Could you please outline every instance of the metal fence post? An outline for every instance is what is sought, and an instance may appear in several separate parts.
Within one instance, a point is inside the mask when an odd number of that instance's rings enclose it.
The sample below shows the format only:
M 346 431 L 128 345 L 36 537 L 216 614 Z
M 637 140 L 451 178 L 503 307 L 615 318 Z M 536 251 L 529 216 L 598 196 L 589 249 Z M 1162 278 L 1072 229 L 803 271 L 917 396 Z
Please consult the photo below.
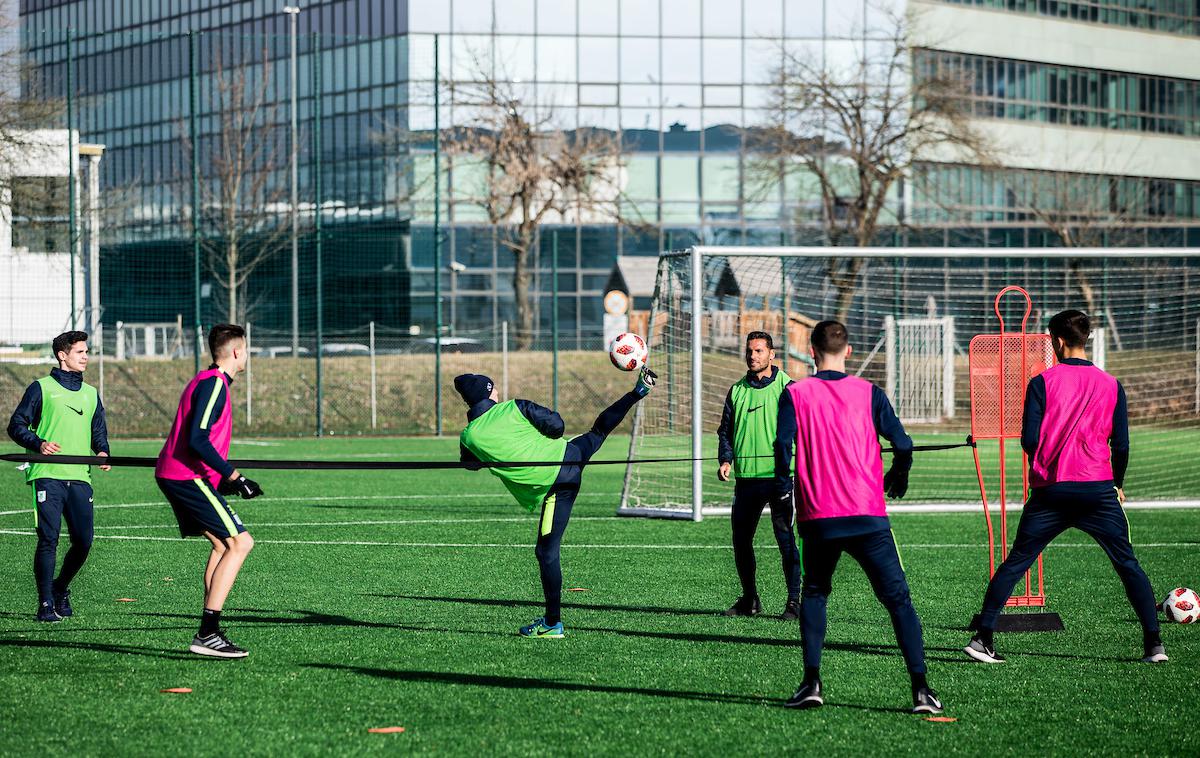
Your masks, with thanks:
M 324 420 L 323 407 L 324 392 L 323 379 L 323 319 L 324 315 L 323 300 L 323 284 L 322 177 L 322 133 L 321 124 L 322 116 L 323 82 L 321 64 L 321 46 L 318 34 L 312 33 L 312 67 L 314 106 L 313 150 L 314 214 L 314 244 L 316 283 L 316 370 L 317 377 L 316 436 L 322 437 Z
M 434 60 L 434 193 L 433 251 L 435 323 L 435 432 L 437 436 L 442 436 L 442 382 L 441 369 L 442 347 L 442 309 L 440 279 L 441 275 L 440 222 L 441 187 L 440 118 L 439 44 L 441 39 L 436 33 L 433 40 Z
M 98 364 L 99 368 L 98 373 L 98 391 L 102 400 L 104 396 L 105 380 L 105 361 L 104 340 L 103 323 L 97 323 L 95 329 L 95 342 L 98 347 Z
M 371 427 L 373 430 L 377 428 L 377 373 L 376 352 L 375 329 L 375 321 L 370 321 L 369 326 L 370 381 L 370 395 Z
M 71 330 L 77 329 L 76 270 L 76 251 L 78 235 L 76 213 L 76 165 L 73 112 L 74 108 L 73 87 L 73 73 L 72 29 L 68 27 L 66 31 L 66 68 L 65 77 L 66 121 L 68 141 L 68 172 L 69 202 L 68 217 L 69 228 L 68 241 L 69 245 Z
M 191 149 L 191 199 L 193 266 L 194 319 L 193 324 L 193 354 L 194 372 L 199 374 L 202 339 L 201 316 L 201 287 L 200 280 L 201 262 L 199 188 L 197 109 L 198 105 L 195 38 L 197 33 L 193 30 L 188 32 L 189 74 L 189 138 Z
M 508 399 L 509 394 L 508 329 L 508 321 L 503 321 L 501 326 L 502 342 L 502 396 L 504 400 Z M 1198 358 L 1198 366 L 1200 366 L 1200 358 Z M 1200 351 L 1197 355 L 1200 356 Z
M 558 410 L 559 404 L 559 322 L 558 305 L 559 301 L 558 266 L 558 230 L 553 230 L 552 235 L 552 274 L 552 311 L 551 318 L 553 359 L 552 364 L 552 407 Z
M 252 353 L 251 349 L 252 341 L 252 325 L 248 320 L 245 327 L 247 356 L 246 365 L 246 385 L 245 389 L 246 401 L 246 423 L 249 428 L 252 422 Z

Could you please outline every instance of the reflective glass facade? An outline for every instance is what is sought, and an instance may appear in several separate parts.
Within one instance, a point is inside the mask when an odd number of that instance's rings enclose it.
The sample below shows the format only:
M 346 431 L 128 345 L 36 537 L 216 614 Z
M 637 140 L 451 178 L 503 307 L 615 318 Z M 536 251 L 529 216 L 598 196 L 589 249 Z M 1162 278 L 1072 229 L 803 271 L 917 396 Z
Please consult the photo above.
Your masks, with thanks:
M 439 273 L 445 316 L 461 332 L 513 318 L 512 260 L 477 203 L 478 169 L 444 156 L 438 172 L 431 152 L 435 88 L 441 97 L 440 125 L 445 129 L 463 118 L 446 93 L 446 81 L 469 79 L 481 59 L 564 129 L 599 128 L 617 136 L 624 148 L 622 211 L 643 225 L 586 222 L 543 226 L 532 264 L 540 324 L 544 330 L 556 305 L 565 339 L 593 340 L 600 330 L 602 289 L 617 255 L 646 254 L 693 244 L 821 244 L 820 228 L 795 224 L 798 208 L 817 207 L 814 190 L 798 180 L 763 192 L 750 181 L 745 133 L 769 121 L 769 73 L 781 62 L 783 50 L 842 61 L 862 46 L 862 29 L 886 27 L 875 3 L 804 0 L 445 0 L 422 2 L 328 0 L 306 4 L 298 19 L 299 206 L 311 215 L 319 164 L 326 235 L 324 288 L 328 327 L 352 329 L 370 320 L 400 330 L 415 324 L 427 332 L 434 319 L 434 239 L 441 239 L 442 260 L 462 265 Z M 260 0 L 23 0 L 21 22 L 34 58 L 46 79 L 62 83 L 68 54 L 73 62 L 76 116 L 85 140 L 105 144 L 102 187 L 125 198 L 118 219 L 106 226 L 102 268 L 117 277 L 154 267 L 155 281 L 113 279 L 106 320 L 167 320 L 185 307 L 174 303 L 157 307 L 146 286 L 188 297 L 190 209 L 188 136 L 193 89 L 200 115 L 195 124 L 204 181 L 214 183 L 211 166 L 222 128 L 215 82 L 222 66 L 245 65 L 252 80 L 262 83 L 261 130 L 288 145 L 290 28 L 278 5 Z M 1195 82 L 931 51 L 923 63 L 972 71 L 977 117 L 1200 137 L 1200 85 Z M 908 218 L 941 227 L 924 232 L 885 230 L 881 244 L 990 244 L 996 233 L 1028 245 L 1044 244 L 1034 225 L 988 195 L 989 179 L 951 166 L 914 179 L 917 201 Z M 288 258 L 280 254 L 262 268 L 256 295 L 266 329 L 287 324 Z M 1168 211 L 1153 217 L 1164 222 L 1196 218 L 1195 184 L 1173 182 L 1169 200 L 1154 201 Z M 282 155 L 267 192 L 277 223 L 287 224 L 287 155 Z M 919 213 L 921 198 L 944 194 L 959 191 L 954 218 Z M 303 296 L 316 294 L 310 239 L 301 250 Z M 551 260 L 558 262 L 558 301 L 551 299 Z M 1180 226 L 1164 238 L 1181 244 L 1190 232 Z M 313 87 L 320 61 L 320 102 Z
M 923 51 L 919 58 L 919 68 L 923 73 L 936 72 L 941 75 L 962 71 L 971 83 L 972 112 L 979 117 L 1034 121 L 1042 123 L 1200 137 L 1200 81 L 1168 78 L 938 51 Z

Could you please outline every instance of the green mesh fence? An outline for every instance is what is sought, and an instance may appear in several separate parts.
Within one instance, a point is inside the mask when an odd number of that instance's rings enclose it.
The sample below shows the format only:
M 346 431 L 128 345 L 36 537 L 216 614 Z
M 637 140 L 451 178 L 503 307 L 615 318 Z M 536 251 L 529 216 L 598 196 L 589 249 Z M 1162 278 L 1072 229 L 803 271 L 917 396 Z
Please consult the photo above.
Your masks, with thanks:
M 655 104 L 653 117 L 627 125 L 617 111 L 631 104 L 624 87 L 590 85 L 553 50 L 581 50 L 575 36 L 546 34 L 534 48 L 515 35 L 400 35 L 384 9 L 377 36 L 339 36 L 322 15 L 249 26 L 272 34 L 138 29 L 97 34 L 32 27 L 0 35 L 0 145 L 22 168 L 0 182 L 11 193 L 11 253 L 0 257 L 0 407 L 11 407 L 27 383 L 47 369 L 50 338 L 70 326 L 91 331 L 97 360 L 88 377 L 103 386 L 115 435 L 162 436 L 182 384 L 208 358 L 197 347 L 206 328 L 230 320 L 249 326 L 253 351 L 251 375 L 238 383 L 239 434 L 425 434 L 457 431 L 461 409 L 449 383 L 458 371 L 485 371 L 500 379 L 506 349 L 510 391 L 559 408 L 580 429 L 628 378 L 605 368 L 602 298 L 618 255 L 647 255 L 695 244 L 820 244 L 821 230 L 789 225 L 804 184 L 780 188 L 777 204 L 752 196 L 739 124 L 749 126 L 752 113 L 712 116 L 726 121 L 670 125 L 689 114 Z M 541 223 L 528 255 L 531 314 L 523 326 L 515 306 L 511 225 L 490 222 L 479 197 L 486 173 L 460 149 L 478 120 L 470 103 L 481 60 L 519 108 L 575 139 L 588 130 L 616 135 L 621 151 L 621 224 L 598 213 L 559 213 Z M 1053 235 L 1027 220 L 1000 228 L 887 230 L 885 244 L 1032 246 L 1055 244 Z M 1122 245 L 1200 245 L 1200 228 L 1184 217 L 1122 235 Z

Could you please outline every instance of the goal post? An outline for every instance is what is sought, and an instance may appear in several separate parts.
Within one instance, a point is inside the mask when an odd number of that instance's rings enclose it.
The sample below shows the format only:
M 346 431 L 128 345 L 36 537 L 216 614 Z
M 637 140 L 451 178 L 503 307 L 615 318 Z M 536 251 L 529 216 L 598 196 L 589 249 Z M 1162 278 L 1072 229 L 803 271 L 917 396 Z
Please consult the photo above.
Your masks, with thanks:
M 1124 383 L 1129 399 L 1134 451 L 1127 486 L 1132 502 L 1200 503 L 1200 475 L 1183 451 L 1200 441 L 1200 254 L 1197 248 L 975 248 L 729 247 L 700 246 L 660 254 L 650 314 L 640 314 L 650 351 L 649 365 L 660 375 L 659 388 L 636 407 L 629 444 L 629 458 L 680 458 L 682 463 L 627 464 L 618 514 L 697 519 L 729 511 L 734 486 L 716 480 L 717 431 L 727 391 L 746 372 L 742 355 L 746 333 L 763 329 L 775 338 L 776 365 L 796 380 L 811 372 L 808 338 L 815 323 L 843 312 L 854 348 L 847 370 L 884 388 L 917 444 L 949 444 L 965 441 L 970 425 L 967 346 L 974 335 L 994 330 L 993 293 L 1010 284 L 1030 290 L 1037 307 L 1030 320 L 1030 332 L 1043 332 L 1050 315 L 1072 307 L 1088 312 L 1097 331 L 1089 351 Z M 969 451 L 946 450 L 918 454 L 905 506 L 979 507 L 979 491 Z M 981 456 L 995 455 L 984 445 Z

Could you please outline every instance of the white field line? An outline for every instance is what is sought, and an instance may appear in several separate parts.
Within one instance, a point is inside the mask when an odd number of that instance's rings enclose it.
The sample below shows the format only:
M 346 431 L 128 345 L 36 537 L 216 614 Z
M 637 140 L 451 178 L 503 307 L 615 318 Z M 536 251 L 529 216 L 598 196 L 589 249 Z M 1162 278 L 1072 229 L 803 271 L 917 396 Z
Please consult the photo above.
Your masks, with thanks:
M 513 523 L 534 524 L 535 520 L 533 516 L 515 517 L 452 518 L 444 519 L 357 520 L 347 521 L 301 522 L 278 523 L 266 522 L 262 523 L 254 522 L 249 525 L 255 529 L 267 527 L 280 528 L 358 526 L 369 525 L 419 525 L 475 523 Z M 178 524 L 158 524 L 156 525 L 137 525 L 95 526 L 96 530 L 106 529 L 113 530 L 136 529 L 176 529 Z M 626 521 L 626 518 L 618 516 L 600 516 L 596 517 L 574 517 L 571 521 Z
M 288 502 L 315 502 L 397 500 L 451 500 L 474 499 L 495 499 L 501 502 L 512 503 L 507 494 L 476 494 L 464 493 L 460 494 L 360 495 L 348 496 L 268 497 L 254 506 Z M 97 509 L 122 508 L 158 507 L 170 509 L 165 499 L 154 501 L 111 504 L 97 504 L 93 507 Z M 25 515 L 32 513 L 32 506 L 27 506 L 16 510 L 0 511 L 0 516 Z M 575 500 L 606 497 L 615 500 L 620 499 L 604 493 L 580 493 Z
M 458 494 L 412 494 L 286 497 L 269 497 L 255 506 L 260 506 L 274 503 L 360 501 L 497 499 L 507 503 L 505 494 L 480 494 L 462 493 Z M 943 504 L 929 504 L 889 505 L 888 514 L 935 513 L 978 513 L 983 511 L 979 503 L 947 503 Z M 1200 501 L 1143 501 L 1139 502 L 1128 502 L 1123 506 L 1127 510 L 1167 510 L 1200 508 Z M 108 504 L 103 503 L 95 505 L 95 509 L 113 509 L 151 507 L 169 508 L 169 504 L 164 499 L 154 501 Z M 616 500 L 615 496 L 608 493 L 579 493 L 577 500 L 606 498 Z M 0 511 L 0 516 L 29 515 L 33 507 L 27 506 L 19 509 Z M 729 509 L 706 509 L 706 514 L 720 516 L 729 515 Z M 1023 504 L 1018 503 L 1008 506 L 1009 510 L 1022 511 Z M 998 515 L 1000 509 L 994 504 L 991 510 L 994 515 Z
M 256 544 L 346 546 L 374 546 L 416 548 L 449 548 L 453 549 L 486 548 L 515 549 L 528 550 L 531 543 L 473 543 L 417 542 L 313 540 L 290 540 L 256 539 Z M 665 544 L 568 544 L 563 546 L 575 549 L 645 550 L 732 550 L 731 545 Z M 985 543 L 902 543 L 902 549 L 986 549 Z M 179 542 L 184 538 L 140 535 L 97 535 L 97 539 L 107 539 L 133 541 L 162 541 Z M 1200 544 L 1196 542 L 1172 542 L 1168 543 L 1137 543 L 1136 548 L 1192 548 Z M 1098 549 L 1093 543 L 1056 543 L 1050 548 L 1079 548 Z M 7 535 L 28 537 L 36 535 L 34 531 L 0 529 L 0 535 Z

